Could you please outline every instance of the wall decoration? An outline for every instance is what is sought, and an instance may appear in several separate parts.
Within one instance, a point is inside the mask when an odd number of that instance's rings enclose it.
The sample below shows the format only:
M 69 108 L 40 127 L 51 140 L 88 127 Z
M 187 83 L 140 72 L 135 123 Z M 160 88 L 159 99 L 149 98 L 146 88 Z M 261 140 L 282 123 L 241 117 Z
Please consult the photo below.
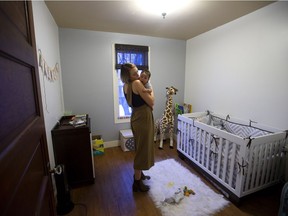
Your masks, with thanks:
M 49 112 L 47 102 L 46 90 L 45 81 L 45 77 L 48 81 L 53 82 L 54 82 L 59 79 L 60 70 L 59 65 L 57 62 L 54 67 L 54 68 L 49 67 L 47 63 L 42 54 L 42 53 L 41 49 L 38 49 L 38 65 L 43 73 L 43 88 L 44 100 L 44 104 L 43 104 L 48 114 Z
M 38 57 L 39 63 L 39 67 L 40 67 L 42 71 L 44 76 L 50 81 L 53 82 L 59 79 L 59 73 L 60 73 L 59 69 L 59 65 L 57 62 L 54 67 L 54 68 L 49 67 L 42 54 L 41 49 L 38 49 L 38 53 L 39 59 Z

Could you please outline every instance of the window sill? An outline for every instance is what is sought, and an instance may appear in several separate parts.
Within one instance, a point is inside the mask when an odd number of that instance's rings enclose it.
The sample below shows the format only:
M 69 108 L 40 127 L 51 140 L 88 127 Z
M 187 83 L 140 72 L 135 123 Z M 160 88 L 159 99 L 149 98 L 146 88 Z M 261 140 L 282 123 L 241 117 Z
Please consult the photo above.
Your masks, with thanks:
M 115 119 L 115 124 L 122 123 L 130 123 L 130 118 L 127 118 L 123 119 Z

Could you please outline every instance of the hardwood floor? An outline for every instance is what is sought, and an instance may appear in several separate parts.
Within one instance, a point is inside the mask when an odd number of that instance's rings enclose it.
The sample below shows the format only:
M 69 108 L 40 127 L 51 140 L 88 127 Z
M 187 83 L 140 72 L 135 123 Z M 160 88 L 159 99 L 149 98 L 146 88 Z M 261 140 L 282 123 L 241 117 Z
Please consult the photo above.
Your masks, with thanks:
M 74 209 L 67 215 L 70 216 L 153 216 L 161 216 L 161 212 L 155 207 L 153 202 L 147 193 L 140 193 L 142 192 L 133 193 L 132 189 L 133 177 L 133 152 L 123 152 L 120 147 L 106 148 L 104 155 L 94 157 L 95 165 L 95 184 L 82 187 L 71 190 L 71 197 L 72 201 L 75 205 Z M 246 216 L 251 215 L 260 216 L 277 216 L 280 201 L 281 189 L 279 186 L 250 196 L 244 199 L 238 207 L 232 203 L 220 212 L 217 213 L 216 216 Z M 218 192 L 213 186 L 209 183 L 189 165 L 178 157 L 176 148 L 170 150 L 168 143 L 164 143 L 164 150 L 158 150 L 158 142 L 155 146 L 155 162 L 167 159 L 173 158 L 186 167 L 193 173 L 201 177 L 203 181 L 213 189 Z

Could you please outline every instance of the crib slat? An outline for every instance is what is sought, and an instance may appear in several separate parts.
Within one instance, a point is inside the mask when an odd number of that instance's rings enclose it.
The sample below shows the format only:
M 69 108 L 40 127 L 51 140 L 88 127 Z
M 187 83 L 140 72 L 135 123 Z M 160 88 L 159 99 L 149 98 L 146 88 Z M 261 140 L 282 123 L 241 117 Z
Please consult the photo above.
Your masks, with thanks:
M 181 145 L 180 143 L 181 150 L 184 150 L 185 140 L 185 139 L 186 131 L 185 133 L 186 128 L 184 126 L 185 122 L 183 121 L 181 121 Z
M 236 144 L 234 143 L 232 143 L 232 148 L 230 157 L 231 159 L 229 171 L 229 185 L 232 186 L 232 182 L 233 174 L 234 166 L 236 154 Z
M 206 166 L 207 170 L 211 170 L 209 168 L 210 162 L 209 164 L 210 158 L 210 140 L 211 142 L 210 137 L 208 137 L 208 145 L 207 143 L 205 144 L 207 149 L 206 156 Z M 205 132 L 205 136 L 206 134 L 208 132 Z
M 177 124 L 178 129 L 177 142 L 177 147 L 178 149 L 182 149 L 182 143 L 183 143 L 181 139 L 182 139 L 184 132 L 182 126 L 182 122 L 179 118 L 178 120 L 178 126 Z
M 191 143 L 190 144 L 189 135 L 189 128 L 190 126 L 188 122 L 185 122 L 184 125 L 185 131 L 186 131 L 184 139 L 186 141 L 184 142 L 185 144 L 183 147 L 183 148 L 187 155 L 188 154 L 189 156 L 189 152 L 188 150 Z
M 205 164 L 204 163 L 203 159 L 202 159 L 205 153 L 205 145 L 207 141 L 207 137 L 206 136 L 202 137 L 204 138 L 203 143 L 201 143 L 200 151 L 199 156 L 199 164 L 201 161 L 201 164 Z
M 192 134 L 193 126 L 189 124 L 187 124 L 187 135 L 186 137 L 187 141 L 186 141 L 188 144 L 188 155 L 191 155 L 193 150 L 193 145 L 195 145 L 193 141 Z
M 191 157 L 192 158 L 193 158 L 193 154 L 195 150 L 195 146 L 199 144 L 199 141 L 197 137 L 197 132 L 198 128 L 192 125 L 191 126 L 191 133 L 193 137 L 194 141 L 194 145 L 192 146 L 191 147 L 191 155 L 190 153 Z
M 198 128 L 197 128 L 196 132 L 197 130 L 196 138 L 197 136 L 197 141 L 198 141 L 196 146 L 194 146 L 194 150 L 197 151 L 199 150 L 196 150 L 199 145 L 201 145 L 202 141 L 201 142 L 202 138 L 202 129 Z M 194 153 L 193 157 L 196 161 L 196 151 L 195 154 Z
M 191 126 L 191 131 L 194 141 L 194 145 L 190 148 L 192 149 L 191 156 L 192 159 L 192 152 L 195 151 L 195 146 L 199 144 L 200 143 L 198 139 L 197 138 L 197 132 L 198 128 L 193 126 L 192 124 Z
M 264 164 L 262 170 L 263 168 L 263 172 L 262 172 L 260 185 L 263 185 L 264 183 L 265 178 L 267 174 L 265 171 L 267 170 L 267 164 L 268 150 L 267 151 L 268 147 L 268 145 L 266 142 L 264 145 L 263 143 L 263 148 L 264 148 L 263 152 L 264 156 L 263 161 L 264 159 Z
M 183 135 L 182 139 L 183 141 L 182 146 L 182 150 L 186 153 L 187 153 L 186 149 L 188 144 L 190 143 L 187 143 L 187 122 L 184 122 L 184 120 L 182 125 L 183 129 Z
M 181 138 L 180 136 L 181 140 L 180 145 L 181 150 L 185 150 L 183 148 L 185 141 L 184 142 L 185 137 L 185 133 L 186 135 L 184 125 L 184 121 L 181 121 L 181 127 L 180 125 L 181 130 L 180 128 Z
M 184 131 L 186 131 L 184 138 L 184 143 L 183 148 L 186 153 L 187 154 L 189 155 L 188 149 L 189 147 L 189 142 L 188 138 L 189 130 L 189 124 L 186 122 L 184 122 L 183 128 L 184 126 Z
M 177 149 L 181 148 L 180 147 L 180 137 L 182 136 L 178 135 L 182 133 L 181 130 L 180 126 L 181 122 L 178 118 L 177 120 L 177 135 L 176 133 L 177 137 Z
M 187 122 L 183 122 L 183 132 L 186 134 L 183 134 L 183 141 L 182 148 L 185 153 L 187 153 L 186 149 L 187 147 L 187 145 L 189 145 L 187 134 L 188 127 L 187 129 L 188 124 Z
M 281 151 L 280 155 L 279 156 L 279 161 L 280 165 L 279 168 L 279 172 L 278 176 L 280 179 L 281 175 L 286 176 L 287 179 L 287 169 L 288 165 L 285 164 L 288 164 L 288 161 L 285 160 L 288 160 L 287 155 L 285 155 L 288 154 L 286 151 L 286 154 L 284 152 L 284 148 L 286 143 L 286 140 L 282 140 L 278 142 L 281 147 L 280 151 Z M 285 171 L 285 167 L 286 165 L 286 169 Z
M 193 147 L 193 153 L 191 153 L 192 158 L 195 159 L 196 151 L 196 146 L 200 144 L 198 143 L 202 143 L 200 141 L 201 134 L 201 130 L 200 129 L 196 127 L 196 142 L 194 146 Z
M 203 133 L 203 138 L 201 138 L 203 145 L 204 149 L 205 147 L 204 163 L 205 168 L 208 170 L 209 166 L 209 145 L 206 144 L 209 142 L 209 139 L 207 139 L 207 132 L 203 130 L 201 130 Z
M 206 145 L 207 141 L 207 135 L 206 131 L 203 131 L 202 129 L 202 133 L 201 140 L 202 140 L 200 144 L 198 149 L 196 150 L 199 151 L 197 157 L 197 161 L 199 161 L 201 156 L 202 156 L 203 152 L 201 151 L 201 147 L 204 147 Z
M 238 163 L 242 166 L 240 170 L 238 170 L 236 181 L 236 183 L 235 192 L 238 197 L 240 197 L 245 193 L 246 181 L 247 183 L 246 179 L 248 167 L 247 168 L 248 164 L 247 159 L 249 154 L 249 150 L 246 146 L 242 145 L 239 145 L 239 148 Z M 244 172 L 244 176 L 243 174 Z
M 254 153 L 253 157 L 252 161 L 253 160 L 252 176 L 251 180 L 251 184 L 250 188 L 254 188 L 256 185 L 256 174 L 258 161 L 259 155 L 259 149 L 258 147 L 260 146 L 255 146 L 253 149 L 253 153 Z
M 265 183 L 268 183 L 271 175 L 271 171 L 272 161 L 271 157 L 272 145 L 268 145 L 267 151 L 268 150 L 267 160 L 268 164 L 267 162 L 267 167 L 266 174 Z
M 270 181 L 275 181 L 276 173 L 277 160 L 277 156 L 279 149 L 279 145 L 278 147 L 277 142 L 274 142 L 273 145 L 274 145 L 274 149 L 273 158 L 272 167 L 273 167 Z
M 263 169 L 262 165 L 262 161 L 265 160 L 263 154 L 263 146 L 261 145 L 258 146 L 259 152 L 259 154 L 258 159 L 256 163 L 257 163 L 257 170 L 256 177 L 255 186 L 258 187 L 260 183 L 259 178 L 260 180 L 261 172 L 262 167 Z
M 206 156 L 205 158 L 206 152 L 206 136 L 204 136 L 204 138 L 203 143 L 201 143 L 203 151 L 202 149 L 202 165 L 205 166 L 205 162 Z
M 183 126 L 184 122 L 182 121 L 180 121 L 180 134 L 179 138 L 180 140 L 179 147 L 182 151 L 183 149 L 184 141 L 185 131 L 183 130 L 185 130 Z
M 274 170 L 275 166 L 275 162 L 276 146 L 274 141 L 272 145 L 273 147 L 272 146 L 271 157 L 271 174 L 269 180 L 269 182 L 273 181 L 274 174 L 275 168 Z
M 218 146 L 219 145 L 218 149 L 217 153 L 218 151 L 217 158 L 217 169 L 216 174 L 219 179 L 220 175 L 220 167 L 222 155 L 222 153 L 223 139 L 224 138 L 220 137 L 219 142 Z
M 196 129 L 193 125 L 192 123 L 190 126 L 189 124 L 189 137 L 186 137 L 190 140 L 191 138 L 191 141 L 189 141 L 190 145 L 189 146 L 190 150 L 189 148 L 189 154 L 191 158 L 192 156 L 193 151 L 195 151 L 194 148 L 196 144 L 197 146 L 197 141 L 194 136 L 195 135 L 195 131 Z
M 198 146 L 197 152 L 198 152 L 197 156 L 197 160 L 201 165 L 200 161 L 200 157 L 202 153 L 203 154 L 202 148 L 205 144 L 206 142 L 206 138 L 204 130 L 203 132 L 204 136 L 201 136 L 201 141 Z
M 197 134 L 197 138 L 198 142 L 196 147 L 195 145 L 195 148 L 194 148 L 196 152 L 195 153 L 194 158 L 197 162 L 197 156 L 199 149 L 198 149 L 201 144 L 203 141 L 202 142 L 203 133 L 204 133 L 202 129 L 198 128 L 196 129 L 198 129 L 197 131 L 198 133 Z
M 259 144 L 257 147 L 256 145 L 253 151 L 255 152 L 253 159 L 253 168 L 252 175 L 251 184 L 253 188 L 256 187 L 257 187 L 257 181 L 258 169 L 260 161 L 259 158 L 260 158 L 260 154 L 259 150 L 260 152 L 259 146 L 260 148 Z
M 186 126 L 187 135 L 186 133 L 186 143 L 187 143 L 186 147 L 186 151 L 189 156 L 191 156 L 191 155 L 193 151 L 193 145 L 195 145 L 195 140 L 193 143 L 193 138 L 191 141 L 190 137 L 191 139 L 192 125 L 188 124 Z
M 189 136 L 188 138 L 189 134 L 189 124 L 187 122 L 183 122 L 183 131 L 184 131 L 182 139 L 183 143 L 182 144 L 182 149 L 187 155 L 188 153 L 187 148 L 189 148 Z
M 281 153 L 280 144 L 279 142 L 275 142 L 275 143 L 277 147 L 277 151 L 275 155 L 276 159 L 275 157 L 275 166 L 274 179 L 273 179 L 274 181 L 278 179 L 279 177 L 279 169 L 281 165 L 280 163 L 280 159 L 279 161 Z
M 183 132 L 182 136 L 183 134 L 182 139 L 182 144 L 181 148 L 186 154 L 187 152 L 185 150 L 185 146 L 186 146 L 188 145 L 187 140 L 187 123 L 188 122 L 184 121 L 182 123 L 182 134 Z
M 275 146 L 274 159 L 274 171 L 272 179 L 272 181 L 275 181 L 277 179 L 277 175 L 278 169 L 280 164 L 278 163 L 279 147 L 278 142 L 275 142 Z
M 278 148 L 277 156 L 276 169 L 275 180 L 279 179 L 281 176 L 280 172 L 282 168 L 281 159 L 282 154 L 282 150 L 281 145 L 282 147 L 282 143 L 283 141 L 283 145 L 284 147 L 284 143 L 283 140 L 281 140 L 277 142 Z
M 210 148 L 210 154 L 209 152 L 210 158 L 210 167 L 211 173 L 214 173 L 215 157 L 214 153 L 215 153 L 214 145 L 214 141 L 212 137 L 212 135 L 213 134 L 209 133 L 208 132 L 210 140 L 209 144 L 210 146 L 209 150 Z
M 191 124 L 191 129 L 190 131 L 192 136 L 194 136 L 194 142 L 192 146 L 191 147 L 190 157 L 193 158 L 193 155 L 195 151 L 195 146 L 198 145 L 199 141 L 197 139 L 197 128 L 192 125 Z
M 229 142 L 230 141 L 226 140 L 225 148 L 224 152 L 223 165 L 224 163 L 223 172 L 222 178 L 223 182 L 227 182 L 225 181 L 226 177 L 227 166 L 228 156 L 229 146 Z
M 244 188 L 246 189 L 243 191 L 247 191 L 249 188 L 250 183 L 250 179 L 252 171 L 252 164 L 253 166 L 252 162 L 253 152 L 251 149 L 252 148 L 251 145 L 249 151 L 248 156 L 249 154 L 248 158 L 249 156 L 248 163 L 248 168 L 246 177 L 245 186 Z
M 200 142 L 201 138 L 201 129 L 197 127 L 194 128 L 196 128 L 195 141 L 195 145 L 193 147 L 193 151 L 194 149 L 193 154 L 193 159 L 195 160 L 196 155 L 197 147 L 201 141 Z

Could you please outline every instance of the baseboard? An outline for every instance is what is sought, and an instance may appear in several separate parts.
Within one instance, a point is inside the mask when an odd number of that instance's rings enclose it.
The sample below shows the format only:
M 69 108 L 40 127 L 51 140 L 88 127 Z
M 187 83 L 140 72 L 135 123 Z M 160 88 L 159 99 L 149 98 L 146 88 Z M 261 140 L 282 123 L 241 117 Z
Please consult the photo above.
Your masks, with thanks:
M 108 148 L 121 146 L 120 145 L 120 140 L 113 140 L 115 141 L 110 141 L 104 142 L 104 148 Z M 175 133 L 174 135 L 173 138 L 174 136 L 174 141 L 178 140 L 177 139 L 177 135 Z
M 120 145 L 120 140 L 114 140 L 116 141 L 112 141 L 104 142 L 104 148 L 108 148 L 121 146 Z

